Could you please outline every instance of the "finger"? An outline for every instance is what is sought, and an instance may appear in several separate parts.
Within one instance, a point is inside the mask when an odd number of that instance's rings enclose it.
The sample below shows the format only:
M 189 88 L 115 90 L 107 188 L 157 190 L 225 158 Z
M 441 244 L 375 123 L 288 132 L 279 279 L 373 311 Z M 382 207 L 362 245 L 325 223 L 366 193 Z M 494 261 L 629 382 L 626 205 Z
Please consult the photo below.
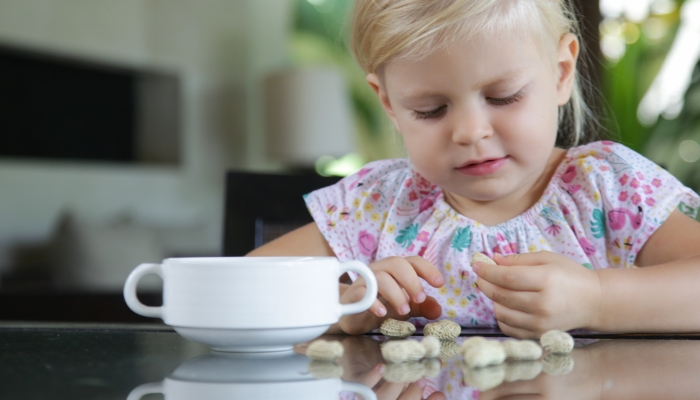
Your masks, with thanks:
M 392 275 L 384 271 L 376 271 L 375 276 L 377 281 L 379 294 L 386 299 L 395 311 L 400 315 L 407 315 L 411 310 L 411 308 L 404 292 Z
M 423 400 L 423 395 L 425 384 L 421 385 L 419 382 L 415 382 L 408 385 L 407 389 L 399 396 L 398 400 Z
M 401 257 L 389 257 L 374 263 L 372 268 L 376 275 L 379 272 L 383 272 L 392 276 L 395 281 L 403 288 L 404 288 L 412 300 L 417 303 L 424 301 L 426 296 L 420 279 L 413 265 L 407 260 Z
M 507 307 L 532 314 L 538 309 L 535 305 L 539 292 L 514 290 L 506 288 L 500 287 L 486 280 L 480 278 L 477 282 L 478 289 L 494 302 Z
M 405 257 L 406 259 L 414 268 L 417 274 L 432 286 L 436 288 L 442 287 L 445 283 L 445 279 L 437 268 L 428 260 L 422 257 L 416 256 Z
M 512 309 L 498 303 L 494 303 L 494 314 L 497 320 L 511 327 L 534 332 L 533 326 L 534 324 L 534 317 L 530 314 L 525 313 L 521 311 Z
M 375 392 L 376 396 L 378 400 L 394 400 L 398 398 L 404 390 L 408 384 L 402 383 L 398 383 L 384 382 Z
M 382 379 L 385 368 L 385 364 L 377 364 L 372 368 L 368 371 L 356 377 L 354 381 L 370 388 L 373 388 Z
M 382 302 L 378 299 L 376 299 L 370 308 L 369 311 L 376 316 L 380 318 L 381 318 L 387 315 L 387 310 Z
M 505 256 L 498 253 L 494 254 L 494 260 L 498 265 L 511 266 L 533 266 L 546 264 L 553 261 L 552 258 L 556 254 L 548 251 L 538 251 L 538 252 L 515 254 Z
M 426 400 L 446 400 L 446 397 L 444 393 L 442 392 L 435 392 L 429 396 L 428 397 Z
M 434 320 L 439 318 L 442 314 L 442 309 L 440 305 L 435 298 L 428 296 L 424 302 L 420 303 L 411 303 L 411 308 L 410 317 L 423 317 L 429 320 Z
M 342 297 L 342 304 L 348 304 L 357 302 L 363 299 L 366 293 L 366 287 L 363 282 L 357 282 L 347 288 Z M 368 310 L 372 314 L 381 318 L 386 316 L 387 312 L 386 308 L 382 302 L 377 298 Z
M 523 339 L 539 339 L 540 335 L 525 329 L 517 328 L 498 321 L 498 325 L 500 330 L 506 335 L 514 338 Z
M 528 291 L 537 291 L 543 289 L 543 270 L 536 267 L 491 265 L 479 262 L 473 265 L 474 272 L 482 279 L 500 287 L 513 290 Z M 476 283 L 479 287 L 481 283 Z

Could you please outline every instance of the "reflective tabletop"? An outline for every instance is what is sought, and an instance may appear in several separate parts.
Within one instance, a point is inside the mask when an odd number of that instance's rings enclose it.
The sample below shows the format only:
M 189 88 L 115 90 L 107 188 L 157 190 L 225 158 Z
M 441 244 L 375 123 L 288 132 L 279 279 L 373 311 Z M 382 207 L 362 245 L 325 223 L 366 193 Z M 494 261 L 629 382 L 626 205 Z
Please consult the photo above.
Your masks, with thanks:
M 7 399 L 298 399 L 578 399 L 700 399 L 700 342 L 697 335 L 611 335 L 577 334 L 575 348 L 569 356 L 548 355 L 534 362 L 508 362 L 498 366 L 474 369 L 465 366 L 456 349 L 462 341 L 474 335 L 490 336 L 497 340 L 505 339 L 496 331 L 467 330 L 455 342 L 443 342 L 441 357 L 411 363 L 391 364 L 383 360 L 379 346 L 387 339 L 380 335 L 348 336 L 324 336 L 323 339 L 341 341 L 345 354 L 333 362 L 310 361 L 305 355 L 305 344 L 300 344 L 287 353 L 237 354 L 212 352 L 206 346 L 186 340 L 165 325 L 73 324 L 0 323 L 0 399 Z

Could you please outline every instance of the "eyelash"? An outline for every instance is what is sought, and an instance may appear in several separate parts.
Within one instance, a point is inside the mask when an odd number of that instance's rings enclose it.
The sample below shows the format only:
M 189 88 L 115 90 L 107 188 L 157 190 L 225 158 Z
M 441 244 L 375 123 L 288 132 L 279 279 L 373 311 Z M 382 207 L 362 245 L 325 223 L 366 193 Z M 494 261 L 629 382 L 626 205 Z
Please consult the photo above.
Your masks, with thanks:
M 504 98 L 486 98 L 490 101 L 496 105 L 508 105 L 519 101 L 522 99 L 524 92 L 525 91 L 521 90 L 516 93 L 508 97 Z
M 512 104 L 521 100 L 524 93 L 522 89 L 516 93 L 508 97 L 502 98 L 497 98 L 487 97 L 487 100 L 497 106 L 503 106 Z M 446 108 L 446 106 L 444 105 L 433 110 L 422 112 L 424 111 L 420 111 L 412 110 L 413 117 L 417 119 L 429 119 L 436 118 L 441 115 Z

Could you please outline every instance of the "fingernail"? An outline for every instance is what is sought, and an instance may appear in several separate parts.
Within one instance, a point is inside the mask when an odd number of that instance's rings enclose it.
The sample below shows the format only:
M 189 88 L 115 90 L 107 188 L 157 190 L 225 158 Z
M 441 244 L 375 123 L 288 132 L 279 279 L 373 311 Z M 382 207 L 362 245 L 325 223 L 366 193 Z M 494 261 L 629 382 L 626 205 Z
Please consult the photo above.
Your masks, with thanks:
M 386 315 L 387 311 L 384 307 L 380 307 L 377 311 L 379 317 L 382 317 Z
M 473 265 L 472 263 L 472 268 L 475 273 L 478 273 L 478 269 L 479 269 L 478 263 L 474 263 Z
M 383 374 L 385 370 L 385 365 L 383 364 L 379 364 L 378 363 L 377 368 L 378 373 Z
M 415 302 L 420 303 L 421 303 L 426 299 L 426 295 L 424 292 L 420 292 L 419 294 L 415 296 Z
M 410 306 L 408 304 L 404 304 L 400 309 L 400 314 L 403 315 L 408 314 L 410 311 Z
M 435 285 L 441 286 L 444 285 L 445 282 L 444 278 L 440 275 L 438 275 L 434 280 Z
M 423 389 L 426 387 L 427 383 L 424 379 L 420 379 L 418 382 L 419 387 Z

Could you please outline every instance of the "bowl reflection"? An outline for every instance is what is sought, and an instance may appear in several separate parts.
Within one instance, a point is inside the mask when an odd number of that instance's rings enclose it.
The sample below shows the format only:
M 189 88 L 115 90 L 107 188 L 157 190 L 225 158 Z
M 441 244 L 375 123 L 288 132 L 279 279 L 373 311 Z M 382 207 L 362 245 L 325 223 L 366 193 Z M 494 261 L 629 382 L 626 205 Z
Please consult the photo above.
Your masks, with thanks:
M 312 362 L 306 357 L 289 351 L 270 353 L 211 353 L 185 361 L 163 381 L 144 384 L 132 390 L 127 400 L 138 400 L 147 394 L 160 393 L 168 400 L 203 399 L 268 399 L 277 398 L 300 399 L 338 399 L 340 391 L 351 391 L 361 395 L 367 400 L 376 400 L 376 396 L 369 387 L 360 384 L 341 380 L 342 368 L 336 364 L 328 363 L 325 370 L 329 373 L 319 372 L 319 365 Z

